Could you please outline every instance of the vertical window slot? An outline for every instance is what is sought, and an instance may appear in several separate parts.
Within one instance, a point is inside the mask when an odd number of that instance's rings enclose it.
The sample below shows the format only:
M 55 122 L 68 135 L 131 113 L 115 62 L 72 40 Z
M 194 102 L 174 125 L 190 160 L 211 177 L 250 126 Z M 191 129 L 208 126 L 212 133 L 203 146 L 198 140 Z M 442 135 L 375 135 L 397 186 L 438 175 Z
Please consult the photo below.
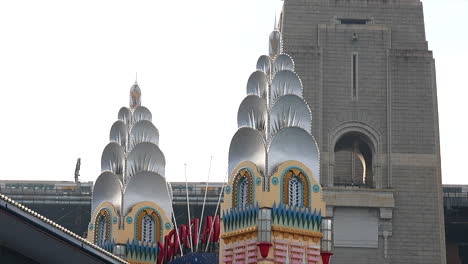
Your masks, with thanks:
M 353 53 L 352 56 L 352 99 L 355 100 L 357 99 L 358 91 L 358 68 L 357 70 L 358 64 L 358 55 L 357 53 Z

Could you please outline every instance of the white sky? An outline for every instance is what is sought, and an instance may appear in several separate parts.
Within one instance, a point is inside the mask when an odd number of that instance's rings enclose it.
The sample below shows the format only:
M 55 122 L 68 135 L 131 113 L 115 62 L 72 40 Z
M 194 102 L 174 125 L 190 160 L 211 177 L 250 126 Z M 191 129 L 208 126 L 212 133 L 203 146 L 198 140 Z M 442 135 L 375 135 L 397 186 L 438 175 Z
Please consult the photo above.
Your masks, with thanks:
M 226 172 L 228 147 L 236 128 L 237 109 L 245 94 L 245 86 L 259 56 L 266 53 L 268 48 L 268 35 L 273 28 L 274 16 L 279 13 L 282 2 L 275 0 L 135 1 L 103 0 L 57 1 L 49 0 L 33 1 L 0 1 L 0 89 L 2 96 L 0 137 L 3 142 L 0 152 L 0 179 L 59 180 L 73 180 L 76 158 L 82 157 L 81 181 L 95 181 L 100 172 L 100 156 L 108 140 L 110 128 L 121 106 L 128 106 L 128 93 L 138 71 L 138 82 L 142 90 L 142 104 L 148 107 L 153 114 L 153 122 L 160 131 L 160 146 L 167 159 L 166 176 L 169 181 L 184 181 L 184 162 L 190 181 L 205 181 L 208 173 L 210 156 L 213 156 L 211 181 L 222 181 Z M 468 82 L 465 64 L 468 59 L 468 42 L 466 13 L 468 9 L 468 0 L 424 0 L 427 39 L 436 59 L 438 86 L 443 176 L 443 183 L 468 183 L 463 157 L 468 143 L 463 137 L 468 129 L 465 119 Z

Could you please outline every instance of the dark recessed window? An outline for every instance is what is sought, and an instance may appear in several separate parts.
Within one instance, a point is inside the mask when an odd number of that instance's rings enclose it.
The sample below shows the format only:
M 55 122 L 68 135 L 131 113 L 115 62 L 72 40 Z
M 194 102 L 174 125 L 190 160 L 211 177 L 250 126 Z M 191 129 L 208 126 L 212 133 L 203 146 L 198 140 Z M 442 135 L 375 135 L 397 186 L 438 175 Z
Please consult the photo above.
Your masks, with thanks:
M 353 53 L 352 56 L 352 99 L 355 100 L 357 99 L 358 93 L 358 55 L 357 53 Z
M 343 24 L 367 24 L 368 19 L 353 19 L 347 18 L 345 19 L 339 19 L 340 23 Z

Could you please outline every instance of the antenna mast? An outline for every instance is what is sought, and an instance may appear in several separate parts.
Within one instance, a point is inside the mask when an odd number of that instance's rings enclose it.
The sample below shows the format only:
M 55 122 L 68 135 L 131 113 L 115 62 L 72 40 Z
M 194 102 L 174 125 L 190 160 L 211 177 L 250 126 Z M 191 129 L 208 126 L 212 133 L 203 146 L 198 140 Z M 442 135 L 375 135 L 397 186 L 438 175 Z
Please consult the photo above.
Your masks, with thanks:
M 185 174 L 185 178 L 186 182 L 185 181 L 186 189 L 186 196 L 187 204 L 188 220 L 189 234 L 190 234 L 192 233 L 191 228 L 191 221 L 190 210 L 190 206 L 188 190 L 187 174 L 186 169 L 187 171 L 187 164 L 184 164 L 185 170 L 184 169 Z M 192 254 L 193 252 L 193 244 L 191 235 L 189 237 L 190 244 L 191 250 Z
M 79 183 L 80 170 L 81 164 L 81 158 L 78 158 L 76 164 L 75 171 L 74 175 L 75 183 Z
M 198 234 L 200 234 L 202 225 L 203 223 L 203 219 L 205 206 L 206 202 L 207 192 L 208 188 L 209 180 L 211 169 L 212 160 L 213 156 L 210 157 L 210 162 L 207 179 L 205 187 L 205 192 L 204 197 L 202 210 L 200 219 L 200 223 L 199 227 Z M 196 249 L 195 251 L 197 252 L 198 250 L 198 240 L 197 242 Z

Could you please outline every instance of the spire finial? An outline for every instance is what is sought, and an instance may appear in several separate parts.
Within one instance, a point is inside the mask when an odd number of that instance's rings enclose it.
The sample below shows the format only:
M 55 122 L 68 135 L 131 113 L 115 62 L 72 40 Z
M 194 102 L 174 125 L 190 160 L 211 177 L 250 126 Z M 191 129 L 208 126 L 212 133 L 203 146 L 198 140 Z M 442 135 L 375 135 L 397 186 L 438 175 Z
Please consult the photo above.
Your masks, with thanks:
M 138 75 L 136 71 L 135 80 L 135 84 L 137 84 L 137 81 Z
M 274 30 L 277 30 L 277 22 L 276 11 L 275 13 L 274 26 Z
M 137 73 L 136 75 L 135 82 L 132 86 L 130 90 L 130 108 L 133 109 L 141 105 L 141 90 L 138 85 L 137 82 Z

